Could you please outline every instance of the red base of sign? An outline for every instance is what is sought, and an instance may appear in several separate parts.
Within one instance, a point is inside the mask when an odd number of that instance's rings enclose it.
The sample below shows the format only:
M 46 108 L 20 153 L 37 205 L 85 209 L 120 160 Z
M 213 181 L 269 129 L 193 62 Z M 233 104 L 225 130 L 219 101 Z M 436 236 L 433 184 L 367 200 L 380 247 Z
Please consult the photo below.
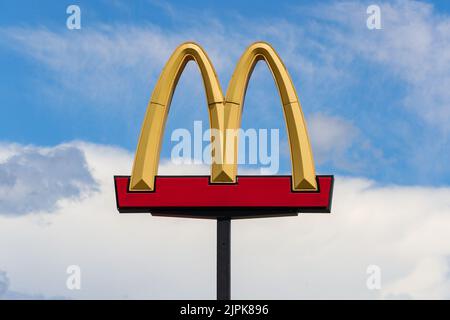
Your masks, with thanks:
M 333 185 L 333 176 L 317 176 L 318 191 L 292 191 L 291 186 L 291 176 L 238 176 L 236 184 L 211 184 L 209 176 L 157 176 L 155 182 L 155 191 L 129 191 L 130 176 L 115 176 L 115 182 L 117 207 L 120 213 L 149 212 L 153 215 L 159 215 L 179 217 L 212 218 L 226 217 L 231 218 L 274 217 L 289 215 L 296 215 L 300 212 L 330 213 Z

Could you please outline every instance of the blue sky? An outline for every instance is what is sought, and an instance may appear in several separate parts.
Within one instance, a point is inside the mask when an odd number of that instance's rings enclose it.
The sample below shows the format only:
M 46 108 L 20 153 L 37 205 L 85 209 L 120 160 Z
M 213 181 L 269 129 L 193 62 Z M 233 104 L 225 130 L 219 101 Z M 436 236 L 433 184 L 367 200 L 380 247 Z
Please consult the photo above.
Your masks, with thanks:
M 187 298 L 210 299 L 215 297 L 215 221 L 159 218 L 147 215 L 121 215 L 116 212 L 112 176 L 130 173 L 134 152 L 147 103 L 158 76 L 172 51 L 183 41 L 196 41 L 204 47 L 213 62 L 224 92 L 238 58 L 251 42 L 262 40 L 270 42 L 282 58 L 294 82 L 306 117 L 318 173 L 336 175 L 332 215 L 307 214 L 289 218 L 233 221 L 233 298 L 249 299 L 350 298 L 366 299 L 415 298 L 450 298 L 450 233 L 450 89 L 450 3 L 446 1 L 256 1 L 198 1 L 194 4 L 153 0 L 129 1 L 10 1 L 0 1 L 0 298 Z M 160 174 L 208 174 L 208 166 L 189 167 L 168 162 L 171 149 L 170 133 L 178 127 L 192 130 L 194 121 L 209 123 L 202 83 L 197 67 L 190 62 L 182 76 L 174 96 L 164 138 Z M 281 174 L 291 171 L 282 111 L 276 87 L 265 64 L 257 64 L 249 85 L 243 113 L 243 128 L 280 128 Z M 66 288 L 67 267 L 74 264 L 81 266 L 83 289 L 75 292 Z M 72 3 L 81 7 L 81 30 L 66 29 L 66 7 Z M 376 264 L 382 271 L 382 289 L 373 291 L 366 288 L 367 267 Z M 371 4 L 380 5 L 382 30 L 368 30 L 366 8 Z
M 69 31 L 65 26 L 65 9 L 71 2 L 44 1 L 36 3 L 6 1 L 1 4 L 0 62 L 2 73 L 0 88 L 2 112 L 0 136 L 3 141 L 47 146 L 73 140 L 80 140 L 115 145 L 134 150 L 145 108 L 157 76 L 170 52 L 180 41 L 193 40 L 204 46 L 214 62 L 222 60 L 217 68 L 222 85 L 225 89 L 238 55 L 253 41 L 264 40 L 272 43 L 286 63 L 296 86 L 306 116 L 317 120 L 312 135 L 314 152 L 320 155 L 318 170 L 323 173 L 362 175 L 384 183 L 433 185 L 447 185 L 450 179 L 449 157 L 450 97 L 444 90 L 435 90 L 435 85 L 444 85 L 450 76 L 439 70 L 441 61 L 433 60 L 440 45 L 448 45 L 448 41 L 438 32 L 431 31 L 422 35 L 430 47 L 425 50 L 414 40 L 415 27 L 426 28 L 442 25 L 449 19 L 449 5 L 444 2 L 409 2 L 380 3 L 386 6 L 382 20 L 382 30 L 366 29 L 366 3 L 324 2 L 311 5 L 306 2 L 281 3 L 201 2 L 188 6 L 182 3 L 153 1 L 84 1 L 77 2 L 82 11 L 82 29 Z M 281 110 L 275 88 L 269 73 L 263 65 L 258 65 L 249 87 L 244 114 L 244 127 L 280 128 L 284 141 L 285 137 Z M 169 132 L 178 127 L 192 128 L 193 120 L 207 120 L 201 89 L 192 79 L 201 84 L 194 66 L 190 65 L 175 94 L 165 138 L 163 157 L 170 156 Z M 338 132 L 333 141 L 338 147 L 318 145 L 331 120 Z M 289 170 L 289 157 L 283 152 L 282 173 Z M 108 45 L 103 53 L 97 46 L 102 40 Z M 146 34 L 157 34 L 156 38 L 145 40 Z M 392 16 L 391 7 L 400 13 Z M 420 74 L 416 79 L 415 68 Z M 116 42 L 122 45 L 115 49 Z

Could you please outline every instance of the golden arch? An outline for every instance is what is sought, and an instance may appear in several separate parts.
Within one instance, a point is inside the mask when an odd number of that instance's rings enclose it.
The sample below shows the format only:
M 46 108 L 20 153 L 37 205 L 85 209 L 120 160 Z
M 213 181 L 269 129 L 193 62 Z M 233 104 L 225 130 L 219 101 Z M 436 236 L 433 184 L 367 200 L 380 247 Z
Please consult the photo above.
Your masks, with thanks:
M 225 121 L 224 110 L 224 101 L 223 94 L 216 73 L 212 64 L 205 51 L 198 44 L 187 42 L 179 46 L 173 53 L 166 64 L 157 82 L 148 105 L 141 131 L 133 166 L 130 184 L 130 190 L 154 190 L 154 178 L 157 173 L 164 129 L 173 94 L 178 81 L 186 65 L 190 60 L 194 60 L 197 64 L 201 73 L 205 89 L 210 120 L 210 125 L 212 129 L 223 130 Z M 221 139 L 216 143 L 222 143 Z M 212 175 L 213 181 L 216 176 Z
M 214 142 L 220 148 L 219 161 L 213 162 L 211 169 L 211 183 L 235 182 L 237 173 L 237 154 L 238 138 L 235 134 L 240 127 L 243 103 L 249 79 L 255 65 L 260 60 L 265 60 L 271 71 L 279 91 L 283 107 L 291 151 L 292 173 L 293 190 L 317 190 L 313 159 L 305 122 L 299 101 L 291 79 L 284 65 L 275 51 L 268 43 L 258 42 L 247 48 L 238 63 L 229 85 L 225 100 L 214 69 L 205 51 L 195 43 L 184 43 L 177 48 L 167 62 L 161 74 L 152 94 L 143 123 L 133 166 L 130 187 L 132 191 L 149 191 L 154 189 L 154 179 L 157 173 L 164 128 L 174 90 L 186 64 L 191 60 L 195 61 L 200 69 L 206 93 L 211 128 L 220 131 L 219 141 Z
M 291 157 L 293 190 L 316 190 L 317 188 L 313 158 L 306 126 L 301 106 L 296 91 L 289 74 L 281 59 L 276 52 L 268 43 L 262 42 L 256 42 L 248 47 L 239 60 L 229 84 L 226 97 L 226 116 L 227 120 L 226 125 L 226 129 L 239 129 L 241 126 L 241 118 L 244 100 L 248 82 L 255 66 L 258 61 L 264 60 L 272 73 L 275 82 L 277 86 L 282 103 L 289 141 Z M 237 153 L 238 137 L 229 135 L 225 135 L 224 152 L 224 157 L 228 160 L 225 169 L 234 181 L 237 174 Z

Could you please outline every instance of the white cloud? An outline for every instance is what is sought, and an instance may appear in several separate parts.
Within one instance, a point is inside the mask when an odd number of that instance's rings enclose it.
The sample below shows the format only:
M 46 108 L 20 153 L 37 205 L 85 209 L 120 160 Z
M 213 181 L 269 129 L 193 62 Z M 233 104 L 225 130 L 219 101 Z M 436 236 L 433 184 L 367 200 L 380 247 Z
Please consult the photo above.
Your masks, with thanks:
M 290 218 L 237 221 L 232 223 L 233 298 L 384 298 L 408 297 L 415 298 L 449 298 L 449 292 L 445 289 L 448 282 L 448 270 L 450 214 L 450 188 L 380 186 L 369 180 L 337 177 L 332 214 L 306 214 Z M 10 290 L 31 294 L 41 293 L 46 296 L 66 296 L 76 298 L 215 298 L 215 221 L 208 221 L 154 217 L 144 214 L 118 214 L 115 205 L 112 175 L 130 174 L 132 155 L 120 148 L 79 142 L 69 144 L 83 151 L 90 170 L 100 190 L 79 202 L 69 199 L 61 200 L 56 214 L 46 214 L 22 216 L 12 219 L 0 218 L 0 254 L 3 258 L 0 268 L 7 271 L 10 279 Z M 65 286 L 67 265 L 78 264 L 82 270 L 82 290 L 70 292 Z M 382 273 L 382 291 L 371 291 L 366 288 L 366 267 L 372 264 L 380 266 Z M 173 165 L 161 164 L 161 173 L 173 172 Z M 197 168 L 190 172 L 205 173 L 205 168 Z
M 307 124 L 315 161 L 318 165 L 329 164 L 334 168 L 347 170 L 348 172 L 369 174 L 374 168 L 368 163 L 375 159 L 381 163 L 387 163 L 387 159 L 384 159 L 382 151 L 371 144 L 370 140 L 366 137 L 363 132 L 350 121 L 344 118 L 320 112 L 317 112 L 308 117 Z
M 96 185 L 87 167 L 82 151 L 72 146 L 59 146 L 55 148 L 37 148 L 29 146 L 7 145 L 0 153 L 4 159 L 0 161 L 0 214 L 7 215 L 21 215 L 41 210 L 49 212 L 56 209 L 58 200 L 68 198 L 77 199 L 95 190 Z
M 72 102 L 77 108 L 93 107 L 110 112 L 112 108 L 116 111 L 133 108 L 137 105 L 142 105 L 142 101 L 147 101 L 152 91 L 151 85 L 155 82 L 169 56 L 178 45 L 186 41 L 197 41 L 206 49 L 217 70 L 221 70 L 230 63 L 229 58 L 234 52 L 230 49 L 240 44 L 228 46 L 220 26 L 208 20 L 210 33 L 204 34 L 205 26 L 193 26 L 182 32 L 172 32 L 151 24 L 144 26 L 122 25 L 98 25 L 93 29 L 80 32 L 60 31 L 56 32 L 43 28 L 17 27 L 4 28 L 0 30 L 0 40 L 3 46 L 16 50 L 25 56 L 37 62 L 46 72 L 40 74 L 39 89 L 56 101 L 63 103 L 69 102 L 68 97 L 74 97 L 78 103 Z M 181 90 L 187 95 L 202 95 L 202 86 L 200 81 L 186 83 L 189 88 Z M 193 77 L 192 70 L 187 70 L 188 78 Z M 228 50 L 221 50 L 224 46 Z M 80 101 L 86 102 L 80 105 Z M 242 48 L 249 44 L 245 43 Z
M 435 257 L 431 258 L 425 258 L 417 263 L 413 270 L 405 276 L 387 286 L 382 292 L 383 297 L 387 299 L 409 297 L 414 297 L 417 299 L 441 299 L 450 297 L 450 285 L 449 270 L 450 260 L 439 257 Z
M 36 294 L 32 295 L 20 292 L 9 290 L 10 281 L 6 272 L 1 270 L 0 271 L 0 300 L 43 300 L 48 299 L 59 300 L 68 299 L 65 297 L 50 297 L 48 298 L 41 294 Z
M 7 291 L 9 287 L 9 280 L 7 276 L 6 272 L 2 271 L 0 271 L 0 297 L 4 295 Z
M 342 158 L 344 154 L 352 145 L 359 134 L 358 129 L 351 123 L 337 116 L 331 116 L 321 113 L 317 113 L 308 118 L 308 128 L 312 146 L 314 149 L 315 158 L 320 164 L 331 159 Z
M 96 30 L 77 33 L 67 31 L 60 33 L 50 31 L 46 29 L 16 28 L 3 29 L 0 35 L 7 46 L 14 48 L 24 55 L 33 59 L 50 71 L 50 84 L 40 79 L 42 90 L 55 99 L 62 98 L 67 103 L 67 93 L 91 104 L 96 104 L 98 108 L 108 106 L 113 107 L 122 104 L 130 105 L 134 102 L 133 97 L 137 91 L 141 93 L 148 81 L 157 76 L 156 69 L 162 65 L 172 49 L 173 43 L 165 39 L 161 31 L 156 28 L 138 28 L 123 26 L 116 28 L 109 26 L 99 26 Z M 62 88 L 65 96 L 59 97 Z M 140 82 L 140 86 L 136 89 L 135 84 Z M 120 96 L 120 102 L 116 101 Z
M 280 54 L 295 80 L 301 76 L 302 92 L 310 91 L 313 86 L 316 92 L 328 84 L 328 91 L 331 87 L 330 80 L 335 86 L 348 76 L 346 70 L 339 68 L 333 56 L 319 40 L 311 38 L 303 26 L 281 20 L 251 19 L 235 16 L 229 21 L 212 18 L 204 12 L 183 13 L 183 17 L 168 9 L 173 20 L 182 20 L 185 25 L 179 29 L 161 28 L 150 23 L 143 26 L 122 24 L 114 25 L 97 25 L 92 29 L 74 32 L 32 27 L 9 27 L 0 30 L 0 43 L 35 61 L 45 69 L 44 75 L 50 77 L 51 81 L 39 80 L 40 90 L 61 103 L 67 102 L 68 97 L 73 97 L 79 103 L 71 103 L 78 108 L 91 107 L 110 112 L 113 107 L 117 113 L 126 106 L 128 111 L 148 99 L 154 83 L 171 53 L 181 43 L 187 41 L 196 41 L 205 48 L 215 67 L 225 93 L 231 74 L 239 57 L 248 45 L 255 41 L 262 40 L 270 41 Z M 255 104 L 258 108 L 279 101 L 278 97 L 273 98 L 273 94 L 267 90 L 268 82 L 255 76 L 252 80 L 257 91 L 258 98 Z M 200 78 L 183 83 L 187 88 L 180 87 L 181 95 L 192 100 L 193 96 L 203 95 Z M 191 79 L 195 76 L 191 70 L 187 70 L 187 78 Z M 171 8 L 164 4 L 160 5 Z
M 404 98 L 404 105 L 430 124 L 438 127 L 446 132 L 450 129 L 450 92 L 447 88 L 450 84 L 450 17 L 434 10 L 433 5 L 425 2 L 404 0 L 380 2 L 382 26 L 382 30 L 370 30 L 366 28 L 366 4 L 354 1 L 337 2 L 330 4 L 317 6 L 308 12 L 328 23 L 318 24 L 316 32 L 333 44 L 330 54 L 336 56 L 348 56 L 348 66 L 358 58 L 377 64 L 403 81 L 406 85 L 406 94 Z M 368 74 L 367 82 L 371 80 Z

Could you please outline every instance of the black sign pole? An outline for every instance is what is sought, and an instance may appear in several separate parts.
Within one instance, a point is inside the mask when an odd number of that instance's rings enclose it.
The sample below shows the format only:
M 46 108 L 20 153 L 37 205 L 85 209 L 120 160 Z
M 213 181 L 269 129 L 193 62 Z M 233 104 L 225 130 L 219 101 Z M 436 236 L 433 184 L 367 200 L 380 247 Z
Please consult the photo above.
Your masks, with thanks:
M 217 300 L 230 300 L 231 296 L 231 218 L 218 218 L 217 221 Z

